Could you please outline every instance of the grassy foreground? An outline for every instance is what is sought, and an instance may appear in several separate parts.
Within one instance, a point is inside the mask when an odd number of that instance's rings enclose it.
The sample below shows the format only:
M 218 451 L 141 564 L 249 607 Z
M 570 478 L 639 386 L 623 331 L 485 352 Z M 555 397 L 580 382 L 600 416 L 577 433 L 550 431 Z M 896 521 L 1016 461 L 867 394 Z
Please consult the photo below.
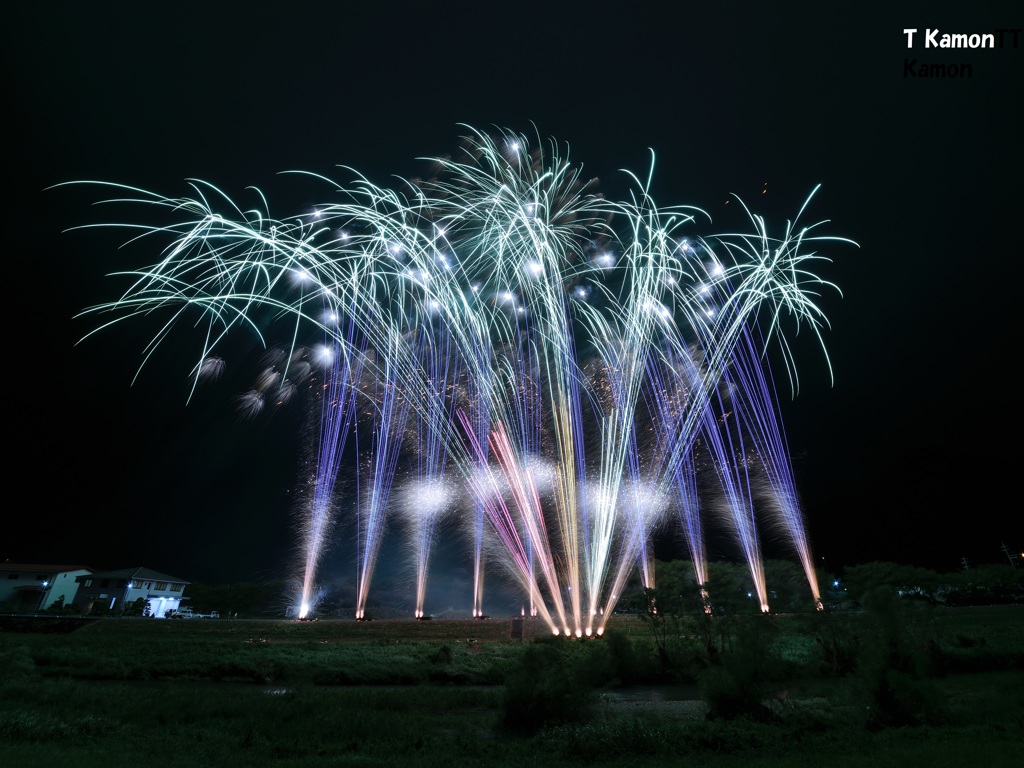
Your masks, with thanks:
M 432 766 L 585 764 L 739 766 L 1017 766 L 1024 720 L 1024 608 L 1005 606 L 937 611 L 732 619 L 710 626 L 684 620 L 660 627 L 633 617 L 616 618 L 604 639 L 591 641 L 550 640 L 544 632 L 512 640 L 509 621 L 352 621 L 290 622 L 122 620 L 77 621 L 70 632 L 56 632 L 57 624 L 0 623 L 0 765 L 57 768 L 61 766 L 234 766 L 413 765 Z M 696 718 L 669 705 L 625 705 L 613 695 L 628 686 L 658 686 L 651 698 L 686 685 L 700 701 Z

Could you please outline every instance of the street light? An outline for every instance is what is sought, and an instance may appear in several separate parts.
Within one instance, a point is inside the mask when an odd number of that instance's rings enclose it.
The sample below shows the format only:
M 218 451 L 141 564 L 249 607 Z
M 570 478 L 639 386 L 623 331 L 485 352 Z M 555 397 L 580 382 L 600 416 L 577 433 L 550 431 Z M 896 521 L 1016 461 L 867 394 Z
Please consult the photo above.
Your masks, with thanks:
M 42 610 L 42 606 L 45 601 L 49 584 L 49 580 L 44 580 L 41 585 L 41 591 L 39 600 L 36 607 L 36 612 L 40 612 Z
M 122 605 L 119 613 L 123 616 L 125 614 L 125 610 L 128 604 L 128 595 L 130 591 L 133 587 L 133 581 L 128 579 L 125 591 L 124 596 L 122 600 Z

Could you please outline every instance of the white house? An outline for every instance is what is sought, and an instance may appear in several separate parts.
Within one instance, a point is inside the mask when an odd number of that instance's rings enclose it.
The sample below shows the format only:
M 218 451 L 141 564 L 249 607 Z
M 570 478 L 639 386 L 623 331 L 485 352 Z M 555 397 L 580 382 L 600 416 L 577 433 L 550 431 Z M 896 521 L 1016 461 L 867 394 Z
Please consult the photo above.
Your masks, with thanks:
M 141 598 L 146 601 L 149 615 L 160 618 L 179 608 L 187 581 L 143 567 L 125 569 L 84 574 L 77 577 L 79 585 L 75 601 L 84 616 L 98 605 L 118 614 Z
M 70 605 L 74 602 L 79 584 L 77 580 L 79 576 L 88 576 L 94 569 L 79 565 L 5 563 L 0 563 L 0 609 L 18 612 L 44 611 L 63 597 L 64 605 Z

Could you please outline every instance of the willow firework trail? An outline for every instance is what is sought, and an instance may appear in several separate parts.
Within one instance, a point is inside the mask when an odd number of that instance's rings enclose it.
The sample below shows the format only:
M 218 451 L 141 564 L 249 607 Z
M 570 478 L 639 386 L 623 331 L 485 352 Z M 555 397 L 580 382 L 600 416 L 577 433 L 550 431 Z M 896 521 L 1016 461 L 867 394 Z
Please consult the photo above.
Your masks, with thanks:
M 306 517 L 301 545 L 304 551 L 299 616 L 304 619 L 313 607 L 319 565 L 335 523 L 334 489 L 341 469 L 341 460 L 354 420 L 357 406 L 355 383 L 361 375 L 360 355 L 353 338 L 354 327 L 348 322 L 343 344 L 333 344 L 324 348 L 324 382 L 321 395 L 321 409 L 315 482 L 313 496 Z M 348 316 L 330 310 L 329 321 L 345 323 Z
M 366 619 L 367 601 L 385 526 L 387 509 L 403 438 L 408 409 L 407 396 L 400 393 L 401 384 L 392 368 L 385 367 L 383 377 L 373 379 L 367 387 L 366 395 L 369 402 L 369 422 L 371 426 L 371 443 L 366 460 L 367 489 L 358 499 L 358 523 L 359 535 L 356 619 Z
M 428 565 L 437 525 L 452 503 L 453 495 L 444 477 L 447 454 L 442 434 L 433 421 L 422 414 L 414 416 L 415 434 L 409 435 L 415 440 L 416 462 L 415 480 L 405 491 L 409 542 L 414 560 L 416 584 L 416 606 L 414 610 L 416 618 L 425 618 L 424 605 L 428 575 Z M 457 360 L 448 334 L 443 328 L 434 328 L 428 317 L 421 323 L 416 342 L 417 356 L 424 368 L 430 395 L 444 405 L 445 422 L 451 421 L 456 403 Z
M 154 224 L 126 225 L 141 240 L 166 244 L 155 263 L 124 274 L 129 284 L 118 299 L 86 310 L 102 320 L 93 333 L 120 321 L 161 318 L 143 364 L 182 321 L 204 330 L 194 369 L 215 358 L 226 338 L 244 329 L 265 340 L 285 326 L 294 346 L 313 333 L 343 346 L 348 332 L 322 318 L 322 306 L 343 307 L 366 352 L 361 358 L 360 411 L 354 434 L 359 456 L 358 614 L 363 615 L 410 415 L 419 422 L 416 454 L 443 457 L 446 476 L 468 490 L 475 514 L 465 515 L 475 553 L 474 611 L 482 611 L 484 520 L 506 563 L 552 631 L 579 635 L 603 628 L 597 617 L 614 609 L 623 575 L 632 570 L 657 519 L 642 499 L 682 498 L 696 569 L 704 566 L 691 478 L 698 435 L 714 435 L 708 415 L 739 356 L 750 367 L 767 359 L 747 354 L 751 328 L 764 328 L 764 344 L 778 344 L 794 391 L 799 381 L 785 331 L 809 327 L 820 342 L 827 320 L 816 302 L 822 290 L 835 288 L 812 271 L 823 259 L 813 248 L 846 240 L 819 235 L 820 225 L 797 226 L 806 206 L 776 239 L 762 219 L 749 211 L 750 231 L 695 237 L 692 231 L 708 219 L 697 208 L 657 205 L 649 193 L 655 162 L 644 179 L 627 171 L 627 199 L 608 199 L 556 141 L 535 143 L 510 131 L 468 131 L 455 155 L 433 159 L 428 177 L 381 188 L 350 168 L 351 181 L 340 183 L 318 174 L 304 174 L 329 189 L 330 202 L 291 218 L 273 218 L 262 192 L 256 208 L 239 206 L 215 186 L 196 180 L 190 197 L 170 198 L 111 183 L 116 202 L 139 205 L 159 218 Z M 789 470 L 775 455 L 785 450 L 780 426 L 760 417 L 768 406 L 751 370 L 747 410 L 755 429 L 743 438 L 770 463 L 767 474 L 794 537 L 804 539 Z M 450 346 L 460 374 L 458 417 L 416 339 L 425 317 Z M 747 522 L 751 496 L 736 461 L 743 455 L 721 442 L 720 475 Z M 736 531 L 753 559 L 756 529 L 744 522 Z M 542 491 L 535 466 L 551 470 Z
M 756 449 L 757 458 L 766 478 L 766 490 L 761 501 L 766 513 L 791 544 L 801 564 L 818 610 L 823 609 L 810 543 L 806 531 L 803 513 L 798 502 L 798 494 L 784 428 L 779 413 L 776 390 L 769 371 L 758 361 L 759 347 L 755 342 L 753 328 L 737 347 L 736 362 L 733 368 L 733 376 L 739 395 L 736 401 L 741 420 L 750 434 Z

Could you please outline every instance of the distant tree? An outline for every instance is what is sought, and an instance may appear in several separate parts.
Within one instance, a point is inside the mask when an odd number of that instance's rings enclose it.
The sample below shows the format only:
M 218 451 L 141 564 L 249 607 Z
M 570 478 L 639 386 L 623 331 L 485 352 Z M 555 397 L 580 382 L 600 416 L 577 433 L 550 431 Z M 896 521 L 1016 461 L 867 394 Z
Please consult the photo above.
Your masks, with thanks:
M 148 602 L 145 598 L 141 597 L 130 603 L 123 605 L 122 615 L 130 617 L 139 616 L 143 616 L 148 608 Z
M 864 595 L 881 587 L 891 588 L 901 597 L 925 599 L 930 602 L 936 602 L 940 587 L 944 580 L 936 571 L 888 562 L 872 562 L 845 568 L 845 579 L 850 595 L 860 602 Z
M 721 562 L 712 562 L 707 565 L 708 579 L 706 586 L 714 613 L 743 614 L 758 613 L 760 609 L 750 572 L 744 564 Z
M 824 609 L 829 610 L 839 610 L 854 609 L 859 607 L 856 597 L 850 593 L 845 576 L 841 578 L 836 574 L 821 568 L 816 568 L 816 574 Z
M 65 612 L 65 599 L 63 595 L 61 595 L 47 608 L 44 610 L 48 613 L 57 614 L 61 614 Z
M 222 585 L 208 585 L 200 583 L 192 583 L 187 590 L 190 605 L 196 610 L 205 613 L 217 611 L 223 616 L 233 615 L 237 613 L 240 617 L 260 617 L 282 614 L 281 603 L 287 587 L 286 583 L 282 581 L 250 583 L 245 582 Z
M 1010 604 L 1024 600 L 1024 569 L 1016 569 L 1009 565 L 997 564 L 988 564 L 957 572 L 948 577 L 943 596 L 945 601 L 950 605 Z
M 786 560 L 771 559 L 764 562 L 764 573 L 769 605 L 772 612 L 798 612 L 813 611 L 815 607 L 814 597 L 804 572 L 796 563 Z
M 664 613 L 687 614 L 695 612 L 702 607 L 703 603 L 700 592 L 702 586 L 698 583 L 692 563 L 688 560 L 679 559 L 670 561 L 657 561 L 655 568 L 656 589 L 648 596 L 654 598 L 654 606 Z

